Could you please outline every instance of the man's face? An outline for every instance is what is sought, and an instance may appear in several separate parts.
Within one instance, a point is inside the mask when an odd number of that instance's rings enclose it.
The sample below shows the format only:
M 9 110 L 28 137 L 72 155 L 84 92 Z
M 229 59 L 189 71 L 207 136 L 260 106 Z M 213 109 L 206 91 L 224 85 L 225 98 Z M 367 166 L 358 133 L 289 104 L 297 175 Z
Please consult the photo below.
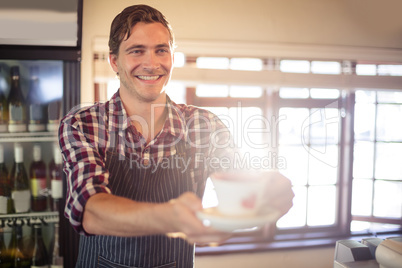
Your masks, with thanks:
M 173 67 L 173 52 L 170 44 L 169 31 L 160 23 L 145 23 L 139 22 L 131 30 L 131 35 L 127 40 L 123 40 L 119 49 L 119 55 L 110 55 L 110 60 L 113 70 L 119 73 L 120 79 L 120 90 L 134 97 L 141 102 L 153 102 L 161 96 L 165 94 L 164 88 L 168 83 L 170 79 Z

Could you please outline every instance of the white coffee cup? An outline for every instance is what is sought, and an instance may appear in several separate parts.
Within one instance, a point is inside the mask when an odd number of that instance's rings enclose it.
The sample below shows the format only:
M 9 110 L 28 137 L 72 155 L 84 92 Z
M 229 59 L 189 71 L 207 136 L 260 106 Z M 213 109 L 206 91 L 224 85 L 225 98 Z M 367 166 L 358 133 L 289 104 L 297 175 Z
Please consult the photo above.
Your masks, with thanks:
M 214 186 L 218 201 L 217 209 L 221 214 L 229 216 L 250 217 L 258 215 L 259 212 L 263 203 L 266 183 L 269 179 L 269 175 L 258 173 L 234 172 L 224 172 L 220 173 L 215 173 L 210 176 L 212 182 Z

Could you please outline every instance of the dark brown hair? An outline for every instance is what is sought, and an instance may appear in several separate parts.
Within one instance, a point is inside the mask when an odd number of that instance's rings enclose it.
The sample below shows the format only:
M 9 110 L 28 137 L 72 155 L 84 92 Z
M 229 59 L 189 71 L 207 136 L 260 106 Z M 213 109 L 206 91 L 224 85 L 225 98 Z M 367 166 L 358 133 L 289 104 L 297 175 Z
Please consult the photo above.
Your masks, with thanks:
M 128 39 L 131 34 L 131 30 L 138 22 L 151 23 L 158 22 L 165 26 L 169 33 L 170 39 L 170 44 L 172 48 L 176 45 L 175 44 L 173 32 L 169 23 L 161 12 L 152 7 L 145 5 L 134 5 L 126 8 L 120 13 L 116 16 L 112 22 L 110 31 L 109 44 L 110 53 L 113 54 L 118 55 L 119 51 L 119 47 L 124 38 Z

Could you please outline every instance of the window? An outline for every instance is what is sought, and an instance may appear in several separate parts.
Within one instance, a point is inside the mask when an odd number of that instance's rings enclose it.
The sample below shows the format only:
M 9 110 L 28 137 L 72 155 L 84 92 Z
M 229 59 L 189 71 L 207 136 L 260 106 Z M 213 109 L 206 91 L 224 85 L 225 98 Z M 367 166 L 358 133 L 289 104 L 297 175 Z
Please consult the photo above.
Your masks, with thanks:
M 242 142 L 243 152 L 263 156 L 269 152 L 286 161 L 280 171 L 292 180 L 295 196 L 293 208 L 277 222 L 277 239 L 292 237 L 297 234 L 318 237 L 325 237 L 396 230 L 401 230 L 402 206 L 402 166 L 396 163 L 402 162 L 402 125 L 397 123 L 402 116 L 402 91 L 364 89 L 360 88 L 346 90 L 334 87 L 295 87 L 283 86 L 278 88 L 274 86 L 237 85 L 205 83 L 197 85 L 194 89 L 187 90 L 188 97 L 194 104 L 208 109 L 225 119 L 230 118 L 232 123 L 228 125 L 237 143 Z M 398 74 L 400 65 L 358 64 L 344 67 L 339 61 L 281 60 L 277 65 L 281 73 L 298 73 L 304 75 L 341 75 L 347 70 L 346 75 L 366 76 L 374 76 L 382 74 L 389 76 Z M 261 116 L 277 128 L 277 136 L 268 131 L 261 131 L 260 135 L 252 138 L 252 144 L 244 141 L 248 138 L 240 135 L 246 121 L 254 116 Z M 212 183 L 208 181 L 203 206 L 215 206 L 217 202 Z M 237 235 L 254 237 L 257 242 L 268 238 L 264 234 L 264 230 L 248 231 Z M 264 129 L 263 122 L 254 121 L 256 128 Z M 254 70 L 260 72 L 269 68 L 263 66 Z M 352 150 L 349 144 L 349 138 L 354 136 Z M 228 71 L 232 62 L 228 57 Z M 243 115 L 240 120 L 235 115 L 239 113 Z M 349 206 L 351 215 L 344 208 Z M 305 80 L 301 80 L 305 86 Z
M 209 69 L 228 69 L 230 64 L 230 62 L 228 58 L 222 57 L 198 57 L 196 61 L 196 65 L 198 68 Z
M 257 71 L 261 71 L 263 68 L 263 62 L 261 59 L 253 58 L 232 58 L 230 61 L 230 69 L 234 70 Z
M 402 63 L 352 62 L 348 60 L 282 59 L 231 56 L 213 57 L 201 57 L 179 53 L 175 55 L 177 64 L 167 91 L 169 95 L 175 102 L 196 105 L 210 110 L 219 116 L 232 132 L 237 144 L 241 143 L 242 153 L 265 157 L 271 153 L 269 165 L 275 165 L 274 160 L 282 160 L 281 171 L 292 180 L 295 196 L 294 205 L 290 212 L 278 221 L 274 238 L 269 228 L 240 232 L 222 248 L 235 243 L 237 250 L 247 243 L 250 249 L 268 241 L 287 241 L 292 239 L 323 238 L 386 232 L 401 232 L 402 206 L 402 126 L 402 87 L 399 79 L 402 75 Z M 208 180 L 203 201 L 204 207 L 216 206 L 217 202 L 212 183 Z M 246 125 L 263 131 L 245 136 L 242 129 Z M 110 91 L 114 92 L 119 84 L 110 83 Z M 374 81 L 374 88 L 369 88 Z
M 356 74 L 361 75 L 372 75 L 372 76 L 376 75 L 376 65 L 374 64 L 357 64 L 356 69 Z
M 301 73 L 309 73 L 310 71 L 310 62 L 305 60 L 281 60 L 280 65 L 280 69 L 282 72 Z
M 310 89 L 310 98 L 317 98 L 325 100 L 320 103 L 311 104 L 308 98 L 301 99 L 293 102 L 281 102 L 280 98 L 276 101 L 280 103 L 279 112 L 279 142 L 278 155 L 286 160 L 286 164 L 282 169 L 282 173 L 291 179 L 293 185 L 296 198 L 294 207 L 283 217 L 278 222 L 278 227 L 283 228 L 323 226 L 330 226 L 336 223 L 336 211 L 338 199 L 337 195 L 339 164 L 339 135 L 340 129 L 339 90 Z M 333 102 L 328 102 L 327 99 L 333 99 L 337 96 Z M 299 94 L 295 93 L 296 99 Z
M 354 129 L 355 133 L 353 175 L 352 214 L 352 231 L 376 231 L 383 229 L 399 227 L 402 216 L 402 167 L 400 163 L 402 156 L 402 126 L 399 122 L 402 117 L 402 92 L 373 91 L 357 90 L 356 96 Z
M 320 61 L 312 61 L 311 64 L 311 71 L 312 73 L 323 74 L 340 74 L 341 72 L 341 66 L 340 62 L 336 62 Z

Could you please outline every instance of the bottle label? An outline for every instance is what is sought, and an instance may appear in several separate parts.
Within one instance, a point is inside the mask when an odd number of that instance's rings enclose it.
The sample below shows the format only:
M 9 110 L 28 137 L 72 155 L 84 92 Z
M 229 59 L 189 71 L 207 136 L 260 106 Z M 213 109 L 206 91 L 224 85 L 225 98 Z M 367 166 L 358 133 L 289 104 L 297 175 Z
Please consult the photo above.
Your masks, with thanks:
M 51 194 L 53 199 L 60 199 L 64 196 L 63 195 L 62 187 L 63 189 L 62 180 L 52 180 L 51 183 Z
M 23 122 L 23 108 L 20 104 L 20 106 L 13 105 L 10 105 L 9 109 L 10 117 L 10 123 L 18 124 L 22 124 Z
M 7 214 L 8 212 L 8 202 L 9 198 L 5 196 L 0 196 L 0 214 Z
M 43 114 L 43 109 L 41 105 L 37 104 L 31 104 L 29 107 L 29 115 L 30 123 L 41 123 L 43 120 L 44 115 Z
M 28 212 L 30 208 L 30 199 L 31 197 L 30 190 L 24 190 L 20 191 L 12 191 L 12 198 L 14 202 L 14 204 L 15 212 L 18 213 Z
M 31 178 L 30 183 L 31 181 L 31 192 L 33 197 L 42 197 L 47 195 L 46 186 L 46 178 Z
M 4 111 L 3 111 L 5 107 L 0 103 L 0 124 L 2 124 L 6 123 L 4 119 L 5 113 Z

